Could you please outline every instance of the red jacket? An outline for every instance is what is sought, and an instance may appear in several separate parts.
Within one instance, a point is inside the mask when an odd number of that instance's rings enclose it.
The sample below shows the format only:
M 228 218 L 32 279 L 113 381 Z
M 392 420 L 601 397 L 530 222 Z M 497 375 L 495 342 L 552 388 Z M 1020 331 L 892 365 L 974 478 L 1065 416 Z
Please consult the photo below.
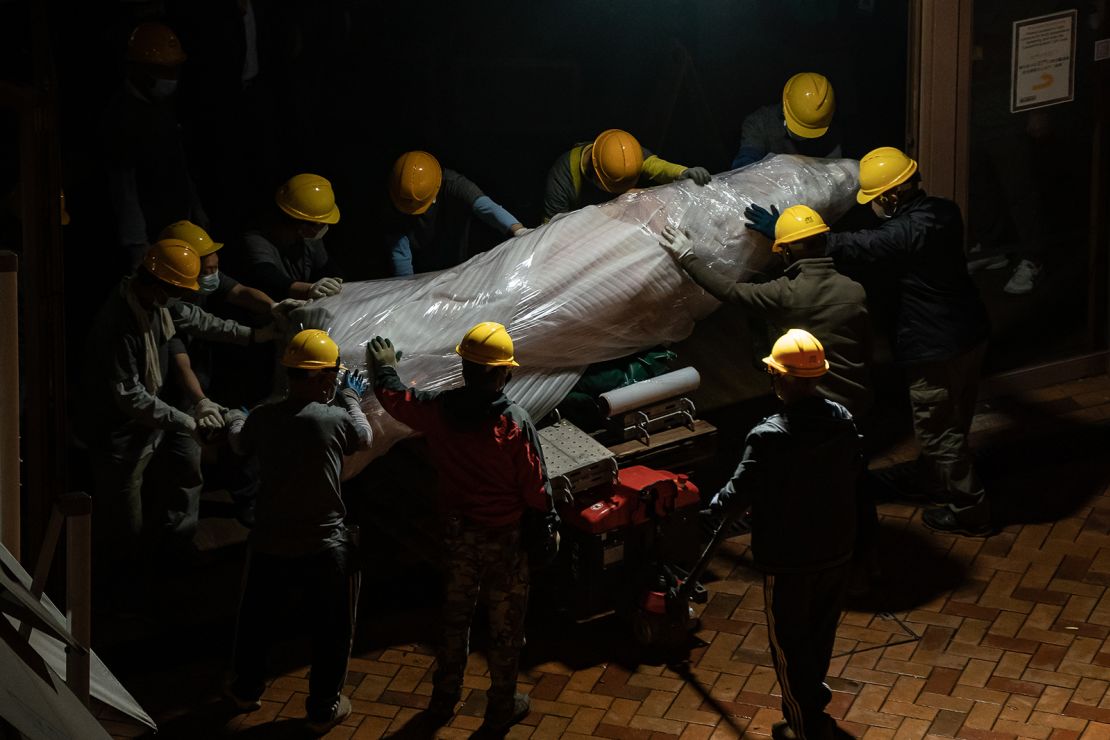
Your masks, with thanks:
M 538 435 L 528 413 L 500 392 L 486 393 L 463 387 L 441 392 L 429 392 L 405 387 L 392 366 L 378 368 L 375 380 L 375 392 L 386 413 L 427 437 L 438 474 L 439 504 L 444 511 L 457 513 L 469 521 L 482 526 L 501 527 L 519 522 L 526 506 L 542 511 L 551 510 L 550 495 Z

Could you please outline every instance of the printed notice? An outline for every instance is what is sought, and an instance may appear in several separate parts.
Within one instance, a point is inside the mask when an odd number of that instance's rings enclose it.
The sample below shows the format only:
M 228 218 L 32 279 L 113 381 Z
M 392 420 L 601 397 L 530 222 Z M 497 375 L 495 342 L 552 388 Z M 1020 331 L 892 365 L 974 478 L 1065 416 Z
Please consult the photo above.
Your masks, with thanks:
M 1068 102 L 1074 98 L 1074 75 L 1077 17 L 1077 9 L 1064 12 L 1016 21 L 1013 26 L 1012 55 L 1011 112 L 1018 112 Z

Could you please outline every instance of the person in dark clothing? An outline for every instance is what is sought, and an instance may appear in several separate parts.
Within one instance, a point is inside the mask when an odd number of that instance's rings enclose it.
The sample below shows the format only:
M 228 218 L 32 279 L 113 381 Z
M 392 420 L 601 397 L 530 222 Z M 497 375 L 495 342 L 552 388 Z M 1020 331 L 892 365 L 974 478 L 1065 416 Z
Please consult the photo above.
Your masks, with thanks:
M 721 302 L 741 305 L 749 313 L 765 321 L 777 337 L 793 326 L 824 338 L 823 343 L 829 368 L 820 385 L 819 394 L 848 408 L 858 426 L 864 427 L 874 402 L 871 372 L 874 343 L 865 290 L 860 284 L 838 272 L 832 258 L 825 256 L 825 241 L 829 228 L 818 213 L 803 205 L 787 207 L 776 220 L 772 252 L 779 254 L 786 267 L 784 276 L 764 283 L 737 283 L 713 271 L 697 255 L 688 234 L 665 226 L 660 244 L 672 254 L 691 279 Z M 863 478 L 857 496 L 858 509 L 856 559 L 852 576 L 853 592 L 867 591 L 870 580 L 878 574 L 878 519 L 875 503 Z
M 894 360 L 904 368 L 908 379 L 915 434 L 921 448 L 919 479 L 925 497 L 942 504 L 923 513 L 923 522 L 935 530 L 981 537 L 992 531 L 989 504 L 973 465 L 968 438 L 976 400 L 979 376 L 989 334 L 989 319 L 976 287 L 968 275 L 963 247 L 964 231 L 960 209 L 953 201 L 927 195 L 921 188 L 916 162 L 894 147 L 880 147 L 861 159 L 858 202 L 868 204 L 885 222 L 877 229 L 828 234 L 826 251 L 841 269 L 871 265 L 887 271 L 898 282 L 899 298 L 893 344 Z
M 143 22 L 131 34 L 127 49 L 127 76 L 124 87 L 110 101 L 101 119 L 101 134 L 109 194 L 116 220 L 118 241 L 126 251 L 132 268 L 138 265 L 145 250 L 167 224 L 186 218 L 207 227 L 208 220 L 197 194 L 189 168 L 176 115 L 171 105 L 181 67 L 187 56 L 172 29 L 158 22 Z
M 373 432 L 360 404 L 367 382 L 356 372 L 346 371 L 341 378 L 339 346 L 323 331 L 312 329 L 297 333 L 286 347 L 282 361 L 289 374 L 289 396 L 246 413 L 233 411 L 229 419 L 229 442 L 239 455 L 258 455 L 262 477 L 255 523 L 249 538 L 249 552 L 235 638 L 233 680 L 224 692 L 239 711 L 257 711 L 265 686 L 266 656 L 272 637 L 275 614 L 286 613 L 295 594 L 311 606 L 312 662 L 306 706 L 309 730 L 322 734 L 343 721 L 352 711 L 350 699 L 342 694 L 353 637 L 359 582 L 356 534 L 343 523 L 346 513 L 340 486 L 343 457 L 371 447 Z M 341 383 L 341 409 L 331 404 Z
M 439 392 L 422 391 L 406 386 L 397 375 L 396 354 L 390 341 L 377 336 L 367 347 L 367 365 L 373 368 L 375 393 L 387 413 L 427 437 L 438 474 L 438 504 L 444 519 L 446 596 L 442 618 L 443 640 L 439 648 L 429 711 L 434 718 L 450 718 L 459 699 L 467 660 L 470 625 L 480 592 L 487 594 L 492 642 L 487 656 L 491 680 L 484 725 L 490 730 L 504 730 L 529 713 L 528 695 L 516 692 L 519 656 L 523 643 L 529 579 L 528 554 L 522 541 L 522 522 L 527 511 L 554 512 L 538 435 L 526 411 L 506 397 L 503 390 L 516 366 L 511 339 L 502 324 L 483 322 L 470 329 L 455 349 L 462 358 L 465 387 Z
M 764 358 L 775 393 L 784 405 L 782 411 L 761 421 L 747 435 L 743 457 L 731 480 L 714 496 L 704 517 L 721 527 L 751 506 L 752 520 L 751 552 L 756 565 L 764 574 L 764 602 L 773 661 L 782 692 L 782 709 L 786 721 L 773 726 L 773 738 L 828 738 L 847 735 L 824 710 L 832 696 L 824 681 L 829 665 L 853 551 L 856 517 L 855 490 L 860 458 L 860 442 L 852 417 L 842 405 L 821 397 L 818 388 L 829 367 L 821 342 L 808 332 L 792 328 L 776 341 L 770 356 Z
M 840 134 L 834 120 L 836 108 L 834 89 L 826 77 L 815 72 L 802 72 L 792 76 L 784 86 L 781 103 L 762 106 L 751 113 L 743 120 L 740 147 L 731 164 L 734 169 L 756 162 L 769 154 L 795 154 L 818 157 L 842 157 Z
M 469 257 L 471 220 L 476 218 L 504 237 L 521 236 L 531 231 L 468 179 L 454 170 L 442 168 L 435 156 L 423 151 L 412 151 L 402 154 L 394 163 L 389 182 L 389 195 L 395 209 L 393 223 L 388 227 L 386 239 L 394 277 L 449 268 L 464 262 Z
M 587 206 L 607 202 L 648 180 L 657 184 L 665 184 L 681 179 L 690 179 L 701 187 L 711 181 L 711 175 L 705 167 L 687 167 L 666 161 L 641 146 L 637 139 L 624 130 L 610 129 L 601 133 L 591 142 L 578 143 L 554 162 L 548 173 L 543 203 L 543 219 L 545 223 L 559 214 Z
M 302 299 L 316 299 L 338 294 L 342 288 L 341 270 L 325 248 L 323 239 L 330 225 L 338 223 L 340 216 L 331 184 L 326 178 L 312 174 L 300 174 L 291 178 L 276 191 L 275 200 L 278 211 L 272 212 L 269 223 L 262 229 L 245 233 L 246 277 L 252 285 L 278 300 L 289 298 Z
M 200 407 L 189 415 L 166 402 L 167 382 L 174 369 L 169 360 L 169 344 L 177 333 L 240 344 L 272 340 L 273 327 L 256 330 L 232 321 L 218 319 L 196 306 L 179 300 L 196 290 L 201 259 L 184 241 L 169 239 L 152 244 L 135 274 L 124 279 L 95 317 L 88 336 L 88 357 L 104 358 L 104 362 L 92 363 L 83 374 L 75 433 L 88 450 L 94 479 L 94 506 L 98 524 L 93 533 L 99 578 L 108 583 L 121 581 L 123 572 L 139 566 L 141 536 L 157 533 L 156 544 L 161 548 L 191 541 L 200 486 L 199 449 L 193 438 L 209 413 Z M 158 490 L 156 500 L 143 501 L 144 472 L 149 465 L 168 468 L 172 485 Z

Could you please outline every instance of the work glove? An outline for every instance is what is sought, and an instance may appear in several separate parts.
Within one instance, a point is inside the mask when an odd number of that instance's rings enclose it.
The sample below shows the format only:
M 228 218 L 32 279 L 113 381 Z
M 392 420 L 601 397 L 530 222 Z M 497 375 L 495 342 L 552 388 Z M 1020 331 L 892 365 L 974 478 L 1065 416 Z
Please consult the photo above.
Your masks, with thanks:
M 686 256 L 693 253 L 693 242 L 689 235 L 685 230 L 681 231 L 669 225 L 663 227 L 659 242 L 660 246 L 670 254 L 675 260 L 680 262 Z
M 390 339 L 377 336 L 367 344 L 366 355 L 367 365 L 376 369 L 383 366 L 396 366 L 399 358 L 399 352 L 396 351 Z
M 748 220 L 745 225 L 749 228 L 762 234 L 771 240 L 775 240 L 775 226 L 780 214 L 776 206 L 772 204 L 770 211 L 754 203 L 745 209 L 744 216 Z
M 513 237 L 521 237 L 535 230 L 534 229 L 522 226 L 521 228 L 516 230 L 512 234 Z
M 219 405 L 207 398 L 204 398 L 196 403 L 193 413 L 193 417 L 199 430 L 203 433 L 223 428 L 225 424 L 224 418 L 224 414 L 228 412 L 228 409 Z
M 341 393 L 346 396 L 354 398 L 357 402 L 361 400 L 367 388 L 368 382 L 364 375 L 359 371 L 352 369 L 347 369 L 341 381 Z
M 703 186 L 707 184 L 711 181 L 712 177 L 707 169 L 699 166 L 685 169 L 681 174 L 678 179 L 689 179 L 694 181 L 696 185 Z
M 235 424 L 245 422 L 247 418 L 248 414 L 245 410 L 238 409 L 228 410 L 224 413 L 224 423 L 228 429 L 232 429 Z
M 264 343 L 271 342 L 278 338 L 280 333 L 276 323 L 271 323 L 262 327 L 252 329 L 252 343 Z
M 309 296 L 314 299 L 327 297 L 339 294 L 342 288 L 342 278 L 324 277 L 312 284 L 309 292 Z
M 289 312 L 307 304 L 307 300 L 293 299 L 289 298 L 281 301 L 272 303 L 270 307 L 271 316 L 275 321 L 288 320 Z

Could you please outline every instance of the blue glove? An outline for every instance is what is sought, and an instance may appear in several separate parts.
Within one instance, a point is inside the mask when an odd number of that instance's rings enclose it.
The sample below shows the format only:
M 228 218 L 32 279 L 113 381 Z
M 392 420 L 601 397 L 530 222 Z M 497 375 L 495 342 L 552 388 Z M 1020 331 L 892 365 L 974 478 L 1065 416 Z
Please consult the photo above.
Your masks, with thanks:
M 749 228 L 754 230 L 773 240 L 775 237 L 775 226 L 780 214 L 776 206 L 772 204 L 769 211 L 754 203 L 744 210 L 744 215 L 748 220 L 745 225 Z
M 347 369 L 344 375 L 341 383 L 342 387 L 341 392 L 346 395 L 355 397 L 357 401 L 362 399 L 368 384 L 366 379 L 358 370 Z

